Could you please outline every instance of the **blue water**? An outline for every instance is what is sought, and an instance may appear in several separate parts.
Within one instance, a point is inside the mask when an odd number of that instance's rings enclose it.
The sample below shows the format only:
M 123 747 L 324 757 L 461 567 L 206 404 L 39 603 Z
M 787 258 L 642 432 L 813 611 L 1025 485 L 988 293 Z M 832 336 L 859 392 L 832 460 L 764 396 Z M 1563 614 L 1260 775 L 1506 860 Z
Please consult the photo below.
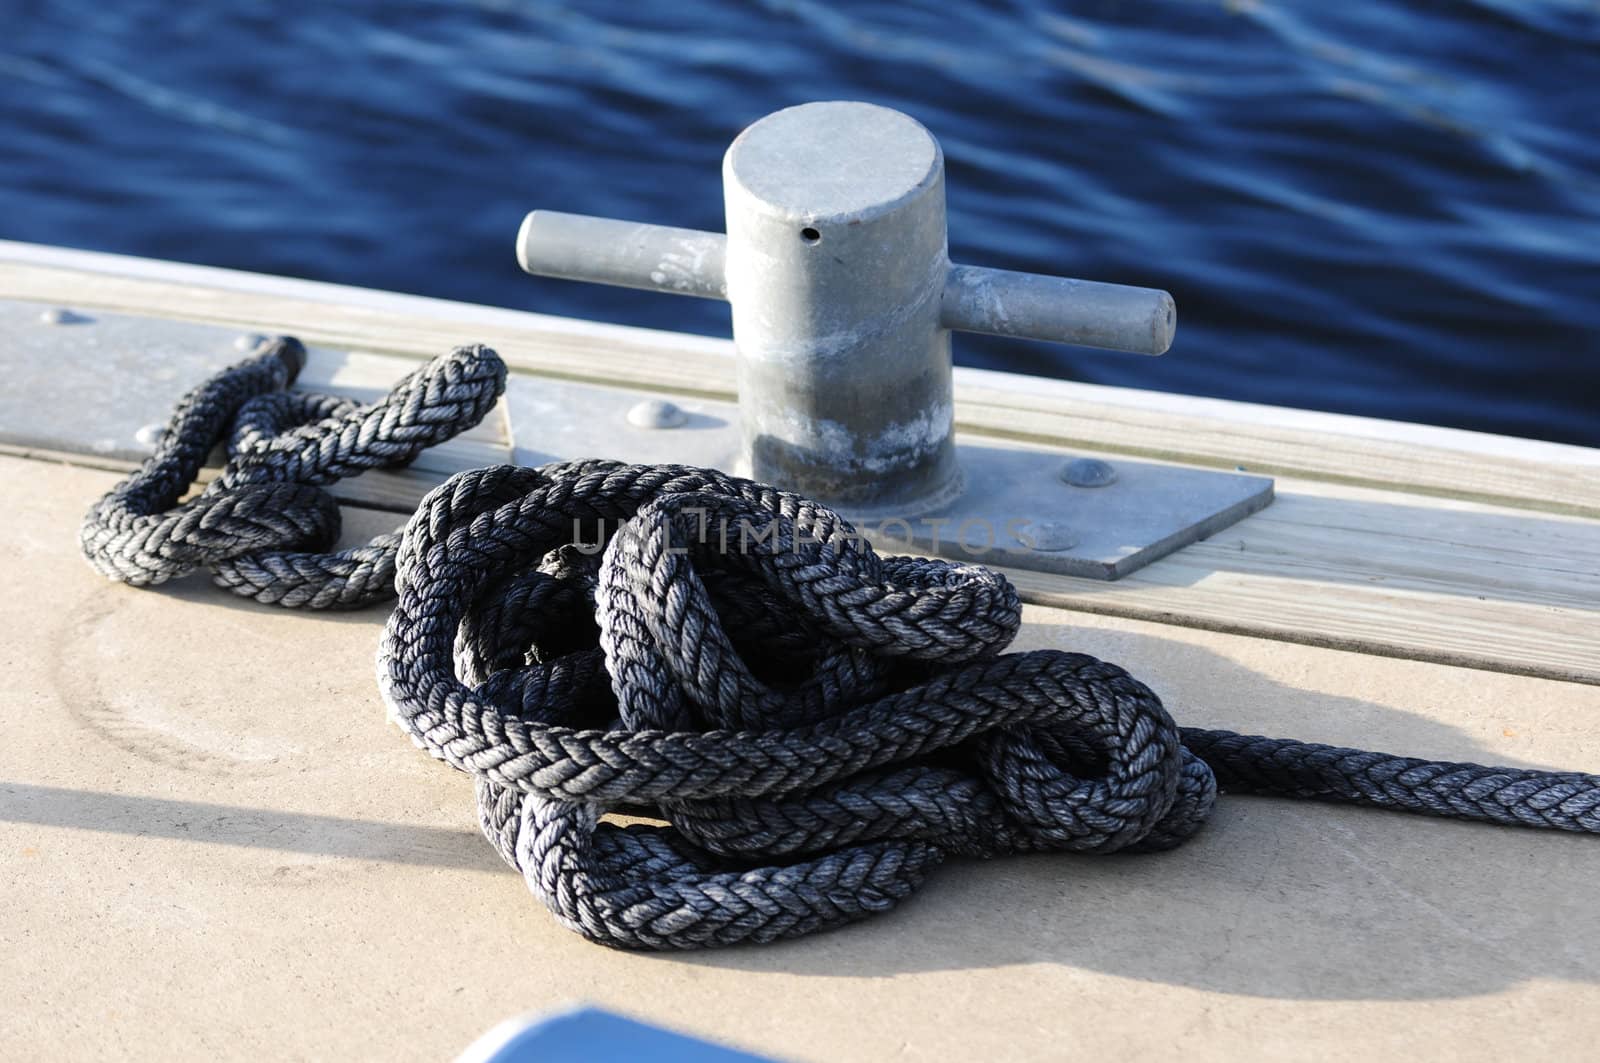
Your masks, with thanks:
M 636 324 L 727 334 L 725 306 L 527 278 L 515 269 L 511 243 L 522 213 L 535 206 L 720 230 L 719 156 L 738 129 L 773 109 L 817 98 L 863 98 L 909 111 L 940 136 L 948 157 L 952 255 L 974 263 L 1165 287 L 1181 308 L 1177 345 L 1162 360 L 960 336 L 958 362 L 1107 383 L 1357 413 L 1600 445 L 1600 8 L 1591 0 L 1126 2 L 824 3 L 799 0 L 552 4 L 493 2 L 168 3 L 151 0 L 0 2 L 0 236 L 293 275 Z

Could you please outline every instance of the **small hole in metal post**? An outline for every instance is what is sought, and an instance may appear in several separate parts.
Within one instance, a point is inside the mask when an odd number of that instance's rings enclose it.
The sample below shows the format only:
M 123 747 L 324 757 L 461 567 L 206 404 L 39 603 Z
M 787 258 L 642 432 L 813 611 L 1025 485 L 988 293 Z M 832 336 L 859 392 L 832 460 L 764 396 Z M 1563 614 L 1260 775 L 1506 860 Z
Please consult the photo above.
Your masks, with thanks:
M 813 227 L 806 227 L 801 229 L 800 234 L 803 241 L 813 244 L 819 242 L 821 238 L 821 232 Z

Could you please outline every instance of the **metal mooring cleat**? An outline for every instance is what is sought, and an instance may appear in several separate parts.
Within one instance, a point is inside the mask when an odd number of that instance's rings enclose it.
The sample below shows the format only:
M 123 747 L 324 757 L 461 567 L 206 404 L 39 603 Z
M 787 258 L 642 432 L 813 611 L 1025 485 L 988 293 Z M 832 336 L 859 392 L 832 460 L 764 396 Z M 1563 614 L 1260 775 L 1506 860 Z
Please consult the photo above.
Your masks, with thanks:
M 518 260 L 529 273 L 725 300 L 732 306 L 744 470 L 749 475 L 821 499 L 862 520 L 896 518 L 887 538 L 958 555 L 1111 579 L 1270 502 L 1270 480 L 1153 466 L 1159 475 L 1131 476 L 1128 462 L 1084 504 L 1061 477 L 1062 455 L 1033 451 L 1026 470 L 991 447 L 956 450 L 950 332 L 969 331 L 1160 355 L 1172 344 L 1177 311 L 1165 291 L 952 264 L 948 257 L 942 149 L 926 128 L 900 112 L 861 102 L 824 102 L 789 108 L 758 121 L 734 140 L 723 161 L 727 235 L 546 211 L 528 213 L 518 237 Z M 1045 548 L 1026 533 L 1029 523 L 1072 524 L 1078 549 Z M 1131 520 L 1133 493 L 1172 486 L 1181 477 L 1182 504 L 1170 498 Z M 987 524 L 978 542 L 960 543 L 962 522 Z M 917 529 L 938 514 L 931 537 Z M 1105 518 L 1114 512 L 1121 524 L 1107 531 Z

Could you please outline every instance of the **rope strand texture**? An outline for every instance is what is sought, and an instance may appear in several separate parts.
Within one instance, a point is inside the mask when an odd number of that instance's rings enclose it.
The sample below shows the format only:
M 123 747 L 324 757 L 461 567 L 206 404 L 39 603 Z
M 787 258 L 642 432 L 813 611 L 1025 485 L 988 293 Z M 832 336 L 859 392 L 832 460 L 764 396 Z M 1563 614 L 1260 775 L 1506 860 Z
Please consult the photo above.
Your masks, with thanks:
M 1222 789 L 1347 802 L 1505 824 L 1600 833 L 1600 776 L 1434 762 L 1176 725 L 1154 693 L 1115 665 L 1058 650 L 1001 654 L 1020 626 L 1020 602 L 1007 580 L 978 566 L 877 555 L 836 513 L 800 497 L 703 468 L 588 461 L 534 468 L 496 467 L 458 475 L 428 495 L 405 529 L 397 560 L 399 599 L 378 653 L 378 680 L 393 717 L 430 754 L 475 776 L 483 832 L 560 920 L 596 942 L 633 949 L 697 948 L 798 936 L 892 908 L 947 855 L 987 857 L 1044 850 L 1149 851 L 1175 847 L 1200 828 Z M 601 821 L 607 812 L 648 817 L 661 824 Z
M 305 348 L 294 338 L 280 336 L 264 345 L 255 356 L 215 376 L 181 400 L 152 457 L 91 508 L 80 530 L 80 545 L 91 564 L 109 578 L 137 586 L 155 585 L 206 566 L 220 586 L 265 603 L 320 609 L 354 608 L 392 597 L 398 533 L 378 537 L 365 546 L 329 554 L 341 531 L 339 507 L 322 486 L 369 469 L 403 467 L 425 450 L 477 424 L 492 409 L 504 386 L 506 369 L 495 352 L 482 346 L 459 348 L 409 374 L 382 400 L 367 407 L 336 397 L 286 391 L 305 364 Z M 228 461 L 221 473 L 194 498 L 179 504 L 215 446 L 226 442 Z

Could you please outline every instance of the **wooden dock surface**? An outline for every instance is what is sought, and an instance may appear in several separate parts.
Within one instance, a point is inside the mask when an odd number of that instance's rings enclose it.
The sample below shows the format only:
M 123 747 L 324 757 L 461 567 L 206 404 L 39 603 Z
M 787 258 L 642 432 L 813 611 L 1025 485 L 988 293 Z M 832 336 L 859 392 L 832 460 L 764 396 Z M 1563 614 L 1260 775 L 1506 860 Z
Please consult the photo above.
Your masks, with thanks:
M 770 947 L 688 956 L 632 956 L 592 946 L 555 923 L 476 834 L 469 781 L 420 754 L 385 720 L 371 672 L 382 612 L 308 616 L 239 601 L 195 578 L 157 592 L 107 584 L 77 556 L 77 521 L 136 455 L 86 436 L 31 440 L 20 430 L 31 384 L 24 377 L 0 420 L 8 515 L 0 527 L 8 741 L 0 746 L 0 993 L 0 1057 L 15 1058 L 325 1057 L 446 1059 L 503 1017 L 585 1001 L 783 1059 L 1328 1058 L 1584 1058 L 1600 1026 L 1591 1005 L 1600 979 L 1600 841 L 1277 800 L 1229 798 L 1193 844 L 1148 858 L 1052 856 L 947 866 L 895 914 L 843 931 Z M 1277 474 L 1279 501 L 1262 513 L 1115 583 L 1011 572 L 1032 602 L 1020 646 L 1083 650 L 1121 663 L 1158 690 L 1180 721 L 1449 759 L 1600 771 L 1600 453 L 1460 432 L 959 371 L 958 420 L 968 435 Z M 322 381 L 361 394 L 459 342 L 490 342 L 516 367 L 519 388 L 551 381 L 657 390 L 712 408 L 732 395 L 725 343 L 298 282 L 0 243 L 0 300 L 296 333 L 321 348 Z M 515 453 L 516 422 L 508 417 L 409 475 L 350 489 L 346 534 L 357 538 L 396 525 L 417 493 L 453 469 Z M 157 422 L 190 379 L 139 391 L 127 423 Z M 17 336 L 0 335 L 0 362 L 21 349 Z

